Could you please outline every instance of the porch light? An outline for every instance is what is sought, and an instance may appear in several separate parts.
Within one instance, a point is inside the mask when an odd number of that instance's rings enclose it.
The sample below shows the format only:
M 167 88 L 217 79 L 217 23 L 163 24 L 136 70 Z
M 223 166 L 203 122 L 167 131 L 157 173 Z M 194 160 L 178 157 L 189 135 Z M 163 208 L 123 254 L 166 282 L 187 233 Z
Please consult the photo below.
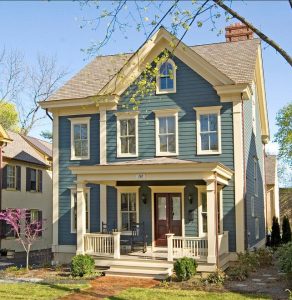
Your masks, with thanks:
M 191 194 L 189 194 L 188 199 L 190 204 L 194 203 L 193 202 L 193 198 Z
M 142 194 L 142 198 L 141 198 L 143 203 L 146 204 L 147 202 L 147 198 L 145 194 Z

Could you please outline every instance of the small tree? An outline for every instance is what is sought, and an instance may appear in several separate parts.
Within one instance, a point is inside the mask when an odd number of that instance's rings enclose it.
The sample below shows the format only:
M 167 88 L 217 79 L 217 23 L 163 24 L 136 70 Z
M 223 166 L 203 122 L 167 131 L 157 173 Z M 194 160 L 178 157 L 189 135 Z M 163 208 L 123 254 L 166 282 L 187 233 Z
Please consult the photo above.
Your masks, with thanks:
M 6 222 L 11 227 L 11 231 L 15 236 L 17 241 L 21 243 L 26 253 L 26 268 L 28 271 L 29 265 L 29 254 L 32 246 L 37 239 L 41 234 L 43 230 L 43 221 L 35 220 L 31 220 L 30 210 L 25 209 L 7 209 L 0 212 L 0 219 Z
M 280 227 L 278 220 L 278 218 L 274 216 L 273 219 L 272 225 L 271 242 L 271 246 L 273 247 L 277 247 L 279 246 L 281 242 Z
M 286 244 L 287 243 L 291 241 L 291 230 L 289 220 L 287 216 L 285 216 L 283 217 L 282 228 L 282 243 Z

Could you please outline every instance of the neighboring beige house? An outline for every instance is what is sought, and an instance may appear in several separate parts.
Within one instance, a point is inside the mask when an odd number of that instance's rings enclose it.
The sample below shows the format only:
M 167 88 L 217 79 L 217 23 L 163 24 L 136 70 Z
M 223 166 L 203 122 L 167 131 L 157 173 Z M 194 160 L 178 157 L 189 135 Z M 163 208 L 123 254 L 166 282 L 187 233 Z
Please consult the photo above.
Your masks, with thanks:
M 2 146 L 2 170 L 1 209 L 10 208 L 25 208 L 30 210 L 31 215 L 31 219 L 40 219 L 45 220 L 44 225 L 44 230 L 39 238 L 33 246 L 31 250 L 51 249 L 52 239 L 52 172 L 51 168 L 52 156 L 52 148 L 50 143 L 31 137 L 23 136 L 17 133 L 7 131 L 6 133 L 9 137 L 9 141 Z M 1 233 L 1 249 L 9 249 L 18 252 L 22 252 L 23 248 L 19 243 L 15 241 L 14 237 L 7 235 L 8 230 L 2 224 Z
M 279 189 L 280 205 L 280 213 L 281 225 L 282 223 L 283 217 L 286 216 L 288 217 L 290 222 L 290 226 L 292 226 L 292 189 L 291 187 L 289 188 L 281 188 Z
M 267 155 L 265 159 L 265 172 L 266 194 L 266 226 L 268 231 L 270 231 L 272 226 L 272 220 L 275 215 L 279 220 L 280 215 L 279 194 L 278 178 L 277 171 L 277 157 L 274 155 Z

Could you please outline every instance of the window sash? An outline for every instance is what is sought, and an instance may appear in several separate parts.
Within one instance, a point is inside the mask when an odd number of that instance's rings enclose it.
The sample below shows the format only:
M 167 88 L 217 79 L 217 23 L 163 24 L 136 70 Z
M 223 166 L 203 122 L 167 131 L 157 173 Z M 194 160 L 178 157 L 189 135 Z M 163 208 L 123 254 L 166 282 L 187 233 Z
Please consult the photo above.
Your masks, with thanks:
M 137 222 L 137 217 L 138 213 L 137 208 L 137 196 L 135 192 L 122 192 L 121 195 L 120 210 L 121 216 L 120 214 L 121 220 L 121 230 L 124 231 L 131 231 L 131 226 L 132 222 Z
M 217 151 L 219 150 L 218 129 L 218 114 L 210 113 L 212 114 L 200 114 L 199 118 L 200 124 L 200 131 L 201 147 L 201 151 Z M 211 122 L 211 117 L 216 119 L 216 121 L 213 125 Z M 206 122 L 206 124 L 203 123 Z
M 15 189 L 16 187 L 16 166 L 8 165 L 7 166 L 7 188 Z
M 125 119 L 119 120 L 120 130 L 119 134 L 120 144 L 120 153 L 122 154 L 126 154 L 135 155 L 136 153 L 136 146 L 137 148 L 136 141 L 136 126 L 137 126 L 135 118 L 131 118 L 129 119 Z
M 172 64 L 168 62 L 164 62 L 160 67 L 159 72 L 159 88 L 161 91 L 168 90 L 173 90 L 174 88 L 174 68 Z
M 73 138 L 74 156 L 77 157 L 88 157 L 88 124 L 86 123 L 80 123 L 76 124 L 73 124 Z
M 158 127 L 158 131 L 159 142 L 160 152 L 172 153 L 176 153 L 176 117 L 174 116 L 167 116 L 165 117 L 158 117 L 159 126 Z M 173 119 L 173 124 L 169 124 L 171 119 L 172 121 Z M 163 125 L 165 125 L 165 128 L 163 128 Z M 162 123 L 166 122 L 165 123 L 165 124 Z
M 75 232 L 77 229 L 77 193 L 75 190 L 72 194 L 73 200 L 73 213 L 72 228 Z M 89 198 L 89 192 L 86 192 L 85 195 L 85 207 L 86 227 L 86 231 L 89 231 L 89 216 L 90 218 L 89 203 L 90 199 Z

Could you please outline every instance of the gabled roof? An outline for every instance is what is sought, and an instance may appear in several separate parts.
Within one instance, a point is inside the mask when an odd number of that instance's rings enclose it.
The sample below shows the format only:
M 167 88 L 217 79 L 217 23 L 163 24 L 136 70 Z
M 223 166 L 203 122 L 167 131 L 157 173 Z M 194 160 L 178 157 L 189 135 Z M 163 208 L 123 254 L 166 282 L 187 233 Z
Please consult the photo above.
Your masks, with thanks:
M 266 185 L 274 185 L 276 182 L 276 173 L 277 161 L 277 157 L 274 155 L 267 155 L 265 159 L 265 175 Z
M 19 133 L 11 132 L 13 131 L 8 131 L 9 135 L 12 139 L 13 141 L 7 145 L 4 149 L 4 158 L 14 159 L 20 161 L 28 163 L 36 164 L 42 166 L 48 166 L 48 164 L 45 158 L 21 135 Z
M 211 44 L 195 46 L 189 47 L 194 51 L 193 56 L 198 55 L 226 76 L 234 83 L 252 83 L 254 76 L 257 54 L 260 43 L 260 39 L 254 39 L 245 41 Z M 122 54 L 103 56 L 98 56 L 89 63 L 79 72 L 74 76 L 54 94 L 48 100 L 59 100 L 85 98 L 97 95 L 102 89 L 126 63 L 134 53 L 128 53 Z
M 21 136 L 26 140 L 34 147 L 45 155 L 46 155 L 51 158 L 52 156 L 52 144 L 48 142 L 38 139 L 34 137 L 28 136 Z

